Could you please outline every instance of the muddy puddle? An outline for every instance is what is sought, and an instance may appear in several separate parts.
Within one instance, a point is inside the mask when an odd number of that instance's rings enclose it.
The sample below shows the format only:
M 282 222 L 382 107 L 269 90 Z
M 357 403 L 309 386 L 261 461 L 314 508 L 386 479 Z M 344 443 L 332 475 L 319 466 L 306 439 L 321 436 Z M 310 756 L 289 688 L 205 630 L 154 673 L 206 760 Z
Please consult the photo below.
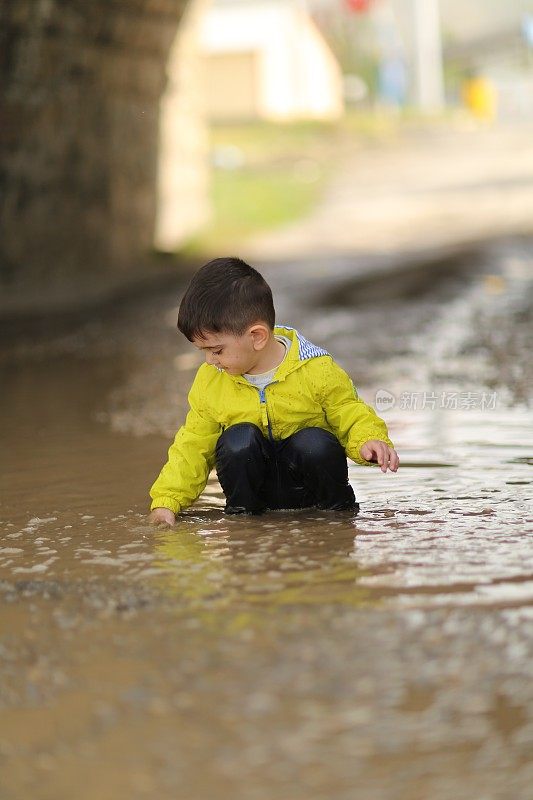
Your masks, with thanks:
M 351 286 L 349 304 L 320 306 L 311 275 L 305 287 L 289 268 L 265 270 L 278 296 L 278 319 L 292 324 L 336 355 L 353 376 L 363 398 L 380 405 L 403 462 L 396 476 L 351 465 L 350 478 L 361 506 L 361 513 L 278 512 L 251 519 L 225 517 L 219 485 L 212 479 L 198 504 L 180 517 L 173 530 L 146 526 L 147 492 L 182 416 L 197 357 L 174 331 L 177 292 L 155 295 L 61 337 L 12 345 L 2 353 L 2 535 L 0 547 L 0 784 L 2 800 L 79 800 L 135 798 L 282 800 L 471 800 L 530 799 L 533 780 L 533 578 L 531 374 L 531 250 L 528 242 L 506 242 L 480 254 L 477 270 L 440 279 L 421 298 L 359 302 Z

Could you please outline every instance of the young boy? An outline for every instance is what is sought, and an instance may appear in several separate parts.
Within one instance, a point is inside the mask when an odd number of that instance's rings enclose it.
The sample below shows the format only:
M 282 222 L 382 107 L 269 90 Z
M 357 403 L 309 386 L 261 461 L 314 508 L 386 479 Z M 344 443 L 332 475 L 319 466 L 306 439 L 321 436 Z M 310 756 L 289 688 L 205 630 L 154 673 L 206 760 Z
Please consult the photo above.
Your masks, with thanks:
M 180 304 L 177 328 L 206 356 L 206 362 L 199 368 L 189 394 L 190 410 L 169 451 L 169 458 L 149 492 L 152 500 L 149 522 L 174 524 L 175 515 L 192 504 L 200 495 L 214 466 L 226 498 L 226 514 L 259 513 L 269 509 L 293 509 L 315 507 L 325 510 L 358 509 L 352 486 L 348 484 L 347 456 L 359 464 L 378 463 L 383 472 L 398 470 L 399 459 L 387 434 L 387 425 L 359 398 L 351 380 L 326 351 L 311 343 L 292 327 L 276 326 L 271 288 L 257 271 L 238 258 L 217 258 L 200 269 L 193 278 Z

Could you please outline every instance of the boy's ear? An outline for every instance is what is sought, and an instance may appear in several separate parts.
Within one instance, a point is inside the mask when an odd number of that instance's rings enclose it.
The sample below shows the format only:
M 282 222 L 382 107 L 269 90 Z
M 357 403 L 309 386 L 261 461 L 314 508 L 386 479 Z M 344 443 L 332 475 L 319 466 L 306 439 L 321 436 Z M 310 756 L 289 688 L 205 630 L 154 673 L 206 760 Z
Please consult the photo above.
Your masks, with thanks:
M 267 325 L 261 323 L 257 323 L 250 327 L 248 332 L 252 339 L 254 349 L 259 350 L 264 349 L 270 338 L 271 332 Z

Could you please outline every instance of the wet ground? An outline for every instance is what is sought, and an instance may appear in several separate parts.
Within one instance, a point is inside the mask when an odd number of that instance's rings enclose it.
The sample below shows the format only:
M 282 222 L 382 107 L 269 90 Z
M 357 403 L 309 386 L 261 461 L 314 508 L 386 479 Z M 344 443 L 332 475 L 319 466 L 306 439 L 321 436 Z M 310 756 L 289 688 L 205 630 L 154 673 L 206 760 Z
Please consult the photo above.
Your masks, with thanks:
M 314 264 L 309 275 L 298 264 L 266 268 L 276 296 L 279 320 L 300 327 L 307 337 L 328 348 L 350 372 L 364 398 L 379 405 L 403 462 L 396 476 L 351 465 L 350 477 L 361 505 L 360 515 L 280 512 L 253 519 L 224 517 L 221 491 L 213 479 L 200 501 L 169 530 L 146 526 L 147 493 L 183 414 L 198 355 L 174 332 L 178 289 L 132 303 L 65 336 L 12 345 L 1 353 L 3 435 L 0 570 L 0 787 L 2 800 L 114 800 L 144 798 L 276 800 L 530 800 L 533 781 L 533 573 L 531 389 L 532 249 L 527 239 L 503 242 L 451 260 L 413 295 L 413 279 L 366 284 L 353 282 L 349 263 Z

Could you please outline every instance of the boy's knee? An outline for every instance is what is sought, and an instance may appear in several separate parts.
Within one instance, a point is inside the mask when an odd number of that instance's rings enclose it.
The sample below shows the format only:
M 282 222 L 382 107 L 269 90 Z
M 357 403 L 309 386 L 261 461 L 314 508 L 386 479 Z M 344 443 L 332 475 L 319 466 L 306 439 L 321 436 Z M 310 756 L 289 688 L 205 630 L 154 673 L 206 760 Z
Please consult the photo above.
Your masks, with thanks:
M 316 427 L 301 429 L 291 437 L 291 446 L 300 455 L 318 461 L 327 460 L 336 456 L 341 456 L 345 457 L 344 449 L 336 437 L 331 433 L 323 429 Z
M 259 428 L 255 425 L 251 423 L 238 423 L 227 428 L 220 436 L 217 443 L 217 454 L 223 449 L 234 454 L 240 454 L 260 446 L 263 440 L 263 436 Z

